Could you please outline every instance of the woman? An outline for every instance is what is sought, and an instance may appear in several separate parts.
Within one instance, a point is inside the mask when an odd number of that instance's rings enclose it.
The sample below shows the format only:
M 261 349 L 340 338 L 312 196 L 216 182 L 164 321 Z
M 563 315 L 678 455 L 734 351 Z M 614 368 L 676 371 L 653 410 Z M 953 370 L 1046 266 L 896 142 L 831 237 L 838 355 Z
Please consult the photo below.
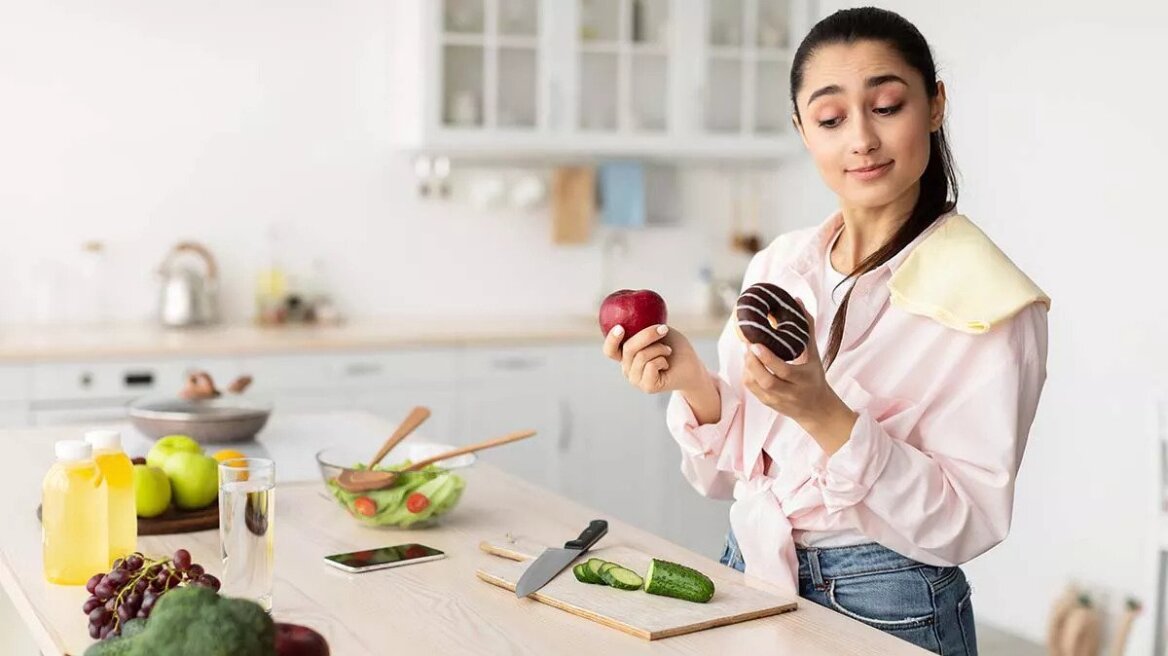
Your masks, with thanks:
M 745 274 L 744 287 L 763 281 L 779 285 L 800 300 L 814 336 L 799 359 L 786 363 L 762 346 L 744 343 L 731 319 L 719 341 L 719 372 L 707 371 L 684 336 L 662 325 L 645 329 L 619 347 L 624 330 L 617 326 L 603 346 L 631 383 L 647 392 L 673 391 L 666 420 L 683 453 L 682 472 L 702 495 L 734 499 L 723 563 L 790 589 L 811 600 L 939 654 L 977 654 L 970 590 L 960 565 L 1004 540 L 1010 524 L 1015 478 L 1046 375 L 1048 298 L 969 220 L 955 211 L 957 188 L 942 124 L 947 98 L 925 39 L 908 21 L 889 11 L 863 7 L 839 12 L 816 24 L 796 52 L 791 73 L 792 118 L 824 181 L 839 198 L 839 211 L 818 227 L 783 235 L 754 257 Z

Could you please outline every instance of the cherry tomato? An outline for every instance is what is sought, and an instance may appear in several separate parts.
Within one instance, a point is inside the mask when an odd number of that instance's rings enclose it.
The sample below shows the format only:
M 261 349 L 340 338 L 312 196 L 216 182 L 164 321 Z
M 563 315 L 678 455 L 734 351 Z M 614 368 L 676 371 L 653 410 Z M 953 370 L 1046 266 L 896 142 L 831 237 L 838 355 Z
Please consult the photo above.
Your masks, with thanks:
M 376 514 L 377 510 L 376 503 L 370 498 L 366 496 L 361 496 L 354 500 L 353 505 L 356 512 L 364 516 L 370 517 Z
M 406 506 L 408 511 L 415 514 L 422 512 L 430 505 L 430 500 L 423 494 L 415 492 L 410 495 L 407 499 Z

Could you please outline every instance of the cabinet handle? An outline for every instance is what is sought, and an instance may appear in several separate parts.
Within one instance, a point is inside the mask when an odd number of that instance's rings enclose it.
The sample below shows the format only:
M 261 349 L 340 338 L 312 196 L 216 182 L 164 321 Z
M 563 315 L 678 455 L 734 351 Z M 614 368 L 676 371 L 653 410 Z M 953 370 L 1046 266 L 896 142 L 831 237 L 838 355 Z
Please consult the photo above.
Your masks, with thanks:
M 81 373 L 79 379 L 79 383 L 82 388 L 88 388 L 92 386 L 93 382 L 93 375 L 90 371 L 85 371 Z
M 543 360 L 536 358 L 527 358 L 519 356 L 514 356 L 494 359 L 491 364 L 492 368 L 509 371 L 524 371 L 534 369 L 542 366 Z
M 154 376 L 153 372 L 145 371 L 143 372 L 128 372 L 124 374 L 124 385 L 127 387 L 151 387 L 154 383 Z
M 383 371 L 383 367 L 377 363 L 369 363 L 353 362 L 345 365 L 343 373 L 347 376 L 362 376 L 379 374 Z
M 571 446 L 572 438 L 572 423 L 571 405 L 567 399 L 561 399 L 560 404 L 560 426 L 558 443 L 557 445 L 560 452 L 564 453 L 568 452 Z

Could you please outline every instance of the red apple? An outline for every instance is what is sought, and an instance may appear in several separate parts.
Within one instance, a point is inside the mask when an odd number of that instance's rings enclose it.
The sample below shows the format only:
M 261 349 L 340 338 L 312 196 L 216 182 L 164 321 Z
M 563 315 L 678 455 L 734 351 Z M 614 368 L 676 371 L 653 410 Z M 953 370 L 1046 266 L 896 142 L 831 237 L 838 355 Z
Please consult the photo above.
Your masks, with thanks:
M 275 649 L 277 656 L 329 656 L 330 652 L 327 642 L 321 635 L 312 629 L 304 626 L 287 623 L 275 623 L 276 634 Z
M 650 326 L 667 323 L 667 308 L 663 298 L 652 290 L 632 290 L 622 289 L 607 296 L 602 303 L 599 312 L 599 322 L 602 332 L 606 337 L 617 324 L 624 328 L 624 336 L 621 341 L 621 346 L 630 337 Z

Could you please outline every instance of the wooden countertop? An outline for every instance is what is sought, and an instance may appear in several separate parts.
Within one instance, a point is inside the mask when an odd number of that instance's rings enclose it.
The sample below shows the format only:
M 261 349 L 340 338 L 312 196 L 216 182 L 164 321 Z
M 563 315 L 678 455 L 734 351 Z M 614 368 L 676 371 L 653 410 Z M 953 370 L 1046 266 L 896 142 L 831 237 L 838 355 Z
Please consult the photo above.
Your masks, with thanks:
M 366 414 L 288 416 L 262 434 L 264 439 L 243 450 L 271 455 L 277 462 L 275 619 L 308 625 L 324 634 L 334 654 L 349 656 L 382 654 L 402 645 L 417 653 L 466 654 L 504 653 L 519 654 L 585 653 L 622 654 L 797 654 L 801 656 L 922 655 L 924 650 L 804 600 L 798 610 L 777 616 L 650 643 L 534 601 L 522 600 L 477 579 L 474 571 L 490 557 L 476 548 L 483 539 L 510 533 L 544 543 L 562 542 L 599 514 L 480 462 L 464 472 L 468 486 L 460 504 L 436 528 L 410 531 L 368 529 L 355 524 L 323 491 L 311 457 L 322 426 L 331 424 L 364 446 L 376 443 L 389 427 Z M 79 656 L 90 643 L 81 607 L 87 595 L 83 587 L 52 586 L 43 581 L 39 525 L 34 512 L 39 499 L 41 478 L 51 463 L 53 440 L 77 437 L 79 428 L 59 427 L 0 431 L 7 457 L 0 487 L 4 500 L 0 523 L 0 585 L 11 598 L 43 654 Z M 320 562 L 326 554 L 414 541 L 425 543 L 447 552 L 445 560 L 357 575 L 346 574 Z M 720 564 L 607 516 L 610 524 L 606 545 L 622 544 L 669 559 L 697 563 L 700 568 L 720 568 Z M 139 549 L 160 556 L 183 546 L 211 573 L 220 574 L 218 533 L 208 532 L 141 538 Z M 135 454 L 145 445 L 131 437 L 127 450 Z
M 156 325 L 135 323 L 67 326 L 0 326 L 0 364 L 60 360 L 198 355 L 224 355 L 434 346 L 449 347 L 470 345 L 523 344 L 591 340 L 599 341 L 601 337 L 595 317 L 559 316 L 498 318 L 466 317 L 407 318 L 389 320 L 357 320 L 336 326 L 263 327 L 247 324 L 227 324 L 214 327 L 166 330 Z M 725 325 L 725 317 L 682 315 L 671 318 L 670 324 L 686 334 L 697 337 L 717 336 Z

